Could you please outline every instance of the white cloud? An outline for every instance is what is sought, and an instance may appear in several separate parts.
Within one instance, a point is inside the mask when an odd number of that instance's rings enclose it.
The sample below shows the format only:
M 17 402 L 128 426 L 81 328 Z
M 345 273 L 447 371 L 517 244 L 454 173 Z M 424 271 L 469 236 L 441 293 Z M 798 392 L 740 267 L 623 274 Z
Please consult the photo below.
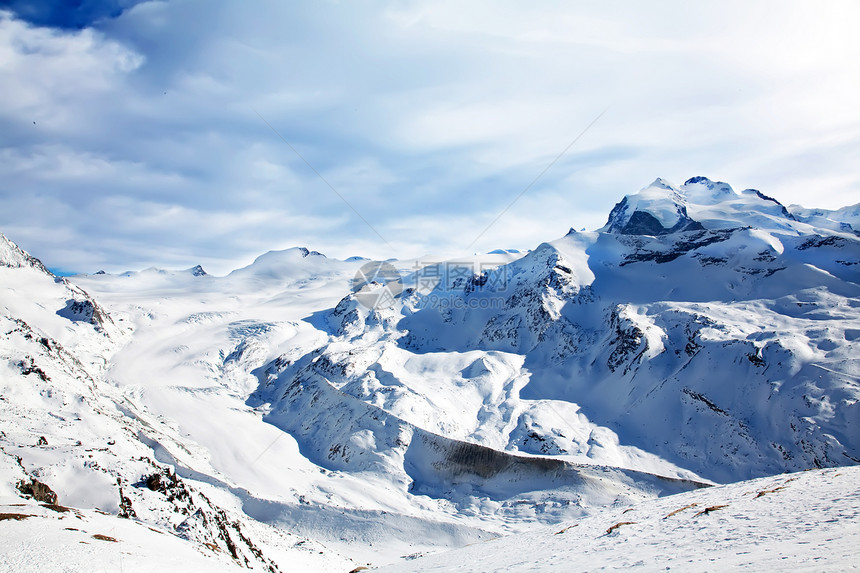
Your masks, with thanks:
M 142 56 L 90 29 L 72 33 L 45 28 L 32 27 L 12 17 L 10 13 L 0 11 L 0 82 L 4 87 L 4 104 L 0 116 L 12 121 L 19 120 L 46 121 L 55 127 L 62 125 L 81 128 L 71 113 L 75 106 L 112 90 L 118 80 L 141 65 L 144 60 Z
M 854 2 L 597 3 L 437 2 L 315 3 L 143 2 L 95 29 L 68 32 L 30 26 L 6 14 L 0 17 L 0 82 L 5 88 L 0 114 L 0 228 L 51 265 L 84 270 L 207 264 L 224 272 L 269 249 L 301 244 L 334 256 L 411 257 L 427 252 L 455 251 L 502 211 L 598 113 L 609 110 L 597 123 L 472 249 L 534 246 L 574 228 L 601 226 L 614 202 L 661 176 L 678 182 L 699 174 L 763 191 L 784 201 L 832 208 L 860 200 L 856 163 L 860 142 L 860 76 L 852 72 L 860 55 L 860 38 L 852 28 L 860 9 Z M 259 113 L 395 247 L 395 254 L 254 113 Z

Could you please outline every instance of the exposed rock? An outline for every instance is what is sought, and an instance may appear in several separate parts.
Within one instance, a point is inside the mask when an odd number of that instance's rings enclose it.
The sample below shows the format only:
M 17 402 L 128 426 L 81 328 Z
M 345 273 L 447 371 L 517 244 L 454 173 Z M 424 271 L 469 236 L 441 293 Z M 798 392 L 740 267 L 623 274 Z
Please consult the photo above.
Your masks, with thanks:
M 50 381 L 50 377 L 40 367 L 36 365 L 31 357 L 27 356 L 18 363 L 18 366 L 22 375 L 36 374 L 42 381 L 46 382 Z
M 119 507 L 118 516 L 122 518 L 136 518 L 137 516 L 135 511 L 132 506 L 132 502 L 130 498 L 125 496 L 123 493 L 122 487 L 119 487 L 119 494 L 120 500 Z
M 146 487 L 152 491 L 158 491 L 162 489 L 162 482 L 160 474 L 154 474 L 149 476 L 145 479 L 145 483 Z
M 99 329 L 103 328 L 110 319 L 101 307 L 92 300 L 88 298 L 82 300 L 70 299 L 66 301 L 66 306 L 62 309 L 58 310 L 57 314 L 74 322 L 87 322 Z
M 23 495 L 32 497 L 34 499 L 41 502 L 51 504 L 56 504 L 57 500 L 57 495 L 49 486 L 33 478 L 28 482 L 22 480 L 17 483 L 17 488 Z

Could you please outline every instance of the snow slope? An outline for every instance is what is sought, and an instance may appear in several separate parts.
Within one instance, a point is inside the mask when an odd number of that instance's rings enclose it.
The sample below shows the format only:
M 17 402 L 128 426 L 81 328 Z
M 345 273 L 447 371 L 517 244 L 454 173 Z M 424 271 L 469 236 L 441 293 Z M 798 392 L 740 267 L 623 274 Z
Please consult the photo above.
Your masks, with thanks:
M 582 520 L 477 544 L 459 550 L 411 559 L 379 570 L 384 572 L 433 571 L 483 572 L 488 571 L 541 571 L 656 570 L 707 571 L 734 569 L 766 571 L 846 571 L 858 568 L 857 556 L 860 545 L 860 468 L 839 468 L 773 476 L 646 501 L 630 506 L 618 506 L 600 511 Z
M 131 320 L 121 317 L 115 319 L 81 289 L 55 277 L 6 239 L 0 236 L 0 278 L 4 289 L 0 324 L 0 496 L 26 495 L 21 485 L 43 484 L 59 504 L 82 510 L 96 510 L 135 520 L 175 537 L 174 547 L 189 547 L 178 542 L 184 539 L 221 562 L 274 571 L 301 565 L 320 570 L 347 570 L 355 564 L 317 543 L 252 519 L 242 510 L 242 499 L 209 472 L 208 452 L 165 417 L 151 412 L 134 394 L 112 384 L 109 373 L 115 360 L 133 339 Z M 8 523 L 2 523 L 2 531 L 18 541 L 3 545 L 2 558 L 14 564 L 27 557 L 27 548 Z M 55 544 L 78 543 L 56 528 L 44 538 Z M 86 562 L 88 552 L 64 552 L 70 563 Z M 114 524 L 131 534 L 146 529 Z M 28 519 L 20 528 L 21 536 L 34 527 Z M 68 313 L 70 307 L 83 307 L 86 313 Z
M 20 498 L 0 499 L 0 527 L 4 546 L 0 554 L 0 571 L 39 571 L 44 572 L 101 571 L 145 572 L 154 570 L 199 572 L 218 571 L 242 571 L 225 553 L 205 550 L 164 530 L 149 526 L 139 521 L 120 518 L 94 510 L 80 510 L 58 505 L 51 506 L 30 501 L 22 503 Z

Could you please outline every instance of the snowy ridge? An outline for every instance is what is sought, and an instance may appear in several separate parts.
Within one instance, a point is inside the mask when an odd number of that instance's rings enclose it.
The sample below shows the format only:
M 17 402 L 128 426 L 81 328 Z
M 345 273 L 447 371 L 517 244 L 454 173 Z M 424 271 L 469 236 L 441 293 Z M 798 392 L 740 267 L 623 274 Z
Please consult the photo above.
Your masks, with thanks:
M 860 496 L 857 491 L 860 468 L 842 468 L 783 475 L 742 482 L 599 511 L 582 520 L 473 545 L 456 551 L 416 558 L 379 570 L 391 573 L 413 571 L 589 571 L 605 569 L 650 570 L 679 568 L 685 571 L 706 571 L 715 569 L 749 569 L 775 571 L 817 570 L 841 570 L 856 567 L 856 546 L 860 540 Z
M 787 208 L 796 219 L 817 227 L 839 231 L 852 233 L 856 235 L 860 232 L 860 204 L 845 207 L 836 210 L 814 209 L 808 209 L 798 205 L 792 205 Z
M 41 262 L 24 251 L 2 233 L 0 233 L 0 265 L 11 268 L 15 268 L 30 267 L 51 275 L 53 276 Z

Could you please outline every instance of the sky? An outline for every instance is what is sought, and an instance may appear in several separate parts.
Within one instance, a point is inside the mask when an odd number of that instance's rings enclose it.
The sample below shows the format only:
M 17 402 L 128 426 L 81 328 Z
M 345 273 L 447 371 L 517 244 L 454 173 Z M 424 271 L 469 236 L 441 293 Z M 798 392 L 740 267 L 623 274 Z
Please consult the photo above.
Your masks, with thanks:
M 529 249 L 574 229 L 601 227 L 615 202 L 661 177 L 678 184 L 698 174 L 730 183 L 735 189 L 755 188 L 786 203 L 831 209 L 860 202 L 860 33 L 860 3 L 854 1 L 590 2 L 564 1 L 325 1 L 83 0 L 75 2 L 1 0 L 0 9 L 0 231 L 58 272 L 89 272 L 202 266 L 212 274 L 225 274 L 267 251 L 302 245 L 340 259 L 356 255 L 379 259 L 465 254 L 503 248 Z

